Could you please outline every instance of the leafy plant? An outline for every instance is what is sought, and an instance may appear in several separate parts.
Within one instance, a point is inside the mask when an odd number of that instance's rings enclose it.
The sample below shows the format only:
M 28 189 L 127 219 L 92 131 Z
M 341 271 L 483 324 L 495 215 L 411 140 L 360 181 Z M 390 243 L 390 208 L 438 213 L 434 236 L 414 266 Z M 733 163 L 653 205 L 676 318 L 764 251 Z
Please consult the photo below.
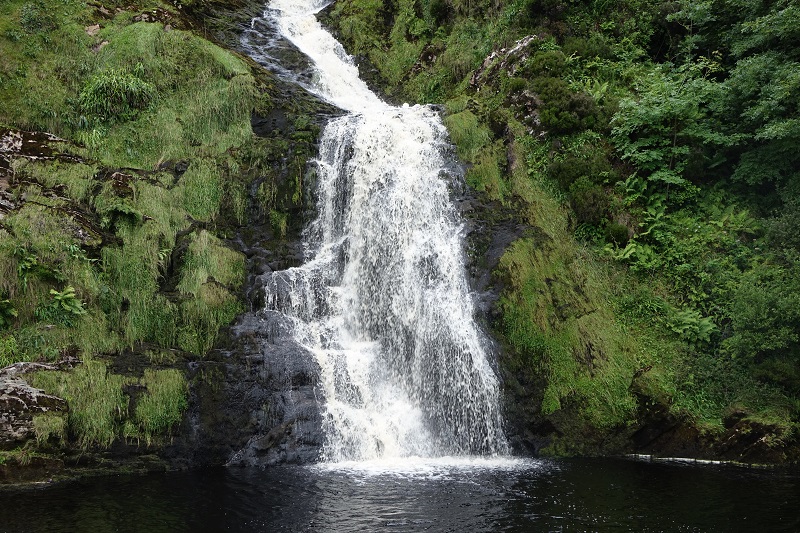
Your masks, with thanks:
M 51 288 L 50 293 L 53 297 L 53 301 L 56 307 L 61 309 L 68 314 L 76 316 L 80 316 L 86 313 L 85 312 L 82 303 L 77 297 L 75 293 L 75 289 L 71 286 L 67 286 L 63 291 L 57 291 Z
M 17 260 L 17 274 L 22 283 L 23 292 L 27 289 L 29 275 L 40 272 L 42 268 L 36 256 L 30 252 L 26 247 L 19 246 L 15 249 L 13 254 Z
M 668 324 L 671 330 L 676 333 L 683 339 L 692 344 L 696 344 L 702 342 L 708 342 L 711 338 L 711 336 L 717 329 L 710 317 L 702 317 L 699 312 L 693 309 L 685 309 L 673 311 L 668 318 Z
M 655 68 L 641 82 L 638 97 L 623 99 L 619 105 L 619 111 L 612 120 L 612 137 L 623 159 L 630 161 L 650 181 L 665 185 L 682 185 L 686 183 L 685 169 L 692 158 L 713 157 L 714 151 L 731 144 L 735 140 L 719 132 L 708 109 L 709 102 L 718 100 L 721 87 L 706 77 L 708 72 L 717 68 L 715 64 L 707 59 L 671 70 L 666 68 Z
M 18 315 L 17 311 L 9 299 L 0 299 L 0 329 L 10 326 L 13 321 Z
M 61 323 L 67 326 L 73 326 L 75 319 L 86 314 L 82 301 L 77 297 L 74 287 L 68 285 L 64 290 L 60 291 L 53 289 L 49 291 L 52 298 L 51 302 L 46 306 L 38 308 L 36 312 L 38 318 L 42 320 L 50 320 Z

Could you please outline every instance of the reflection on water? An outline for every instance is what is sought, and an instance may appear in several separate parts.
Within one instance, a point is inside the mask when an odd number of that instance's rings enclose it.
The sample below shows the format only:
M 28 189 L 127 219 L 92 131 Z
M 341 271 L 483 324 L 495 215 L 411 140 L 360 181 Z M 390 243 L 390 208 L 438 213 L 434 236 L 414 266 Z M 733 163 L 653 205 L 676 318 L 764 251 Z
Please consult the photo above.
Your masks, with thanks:
M 796 472 L 746 469 L 738 467 L 665 464 L 609 459 L 556 461 L 536 460 L 499 461 L 483 460 L 437 461 L 411 464 L 321 465 L 306 467 L 285 466 L 265 470 L 228 468 L 164 474 L 96 478 L 42 489 L 0 493 L 0 531 L 16 532 L 263 531 L 309 532 L 436 531 L 470 532 L 585 531 L 800 531 L 800 475 Z

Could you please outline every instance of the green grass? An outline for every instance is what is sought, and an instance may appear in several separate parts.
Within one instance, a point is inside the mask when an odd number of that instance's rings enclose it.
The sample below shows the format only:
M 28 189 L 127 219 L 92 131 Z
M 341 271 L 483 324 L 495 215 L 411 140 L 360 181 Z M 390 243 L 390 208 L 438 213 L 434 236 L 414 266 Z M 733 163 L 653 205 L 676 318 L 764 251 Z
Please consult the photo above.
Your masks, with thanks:
M 93 184 L 93 180 L 98 168 L 94 165 L 88 165 L 80 163 L 69 163 L 65 164 L 58 161 L 52 162 L 32 162 L 22 167 L 26 175 L 47 187 L 54 188 L 60 186 L 65 186 L 68 197 L 79 203 L 86 203 L 89 199 Z
M 17 247 L 17 241 L 4 228 L 0 228 L 0 255 L 3 259 L 0 263 L 0 293 L 5 297 L 16 294 L 20 289 L 17 271 L 18 266 L 17 260 L 14 256 L 14 252 Z
M 0 7 L 0 127 L 53 132 L 67 141 L 57 145 L 57 152 L 78 156 L 83 160 L 13 161 L 12 193 L 28 202 L 0 222 L 0 299 L 4 321 L 0 326 L 0 365 L 22 360 L 55 361 L 76 355 L 84 362 L 69 370 L 32 374 L 31 383 L 67 400 L 69 411 L 64 417 L 36 416 L 36 440 L 28 444 L 54 454 L 56 448 L 103 449 L 121 437 L 158 445 L 178 426 L 188 403 L 188 385 L 182 373 L 172 368 L 203 357 L 214 345 L 221 329 L 243 311 L 240 290 L 245 277 L 245 259 L 223 240 L 248 221 L 252 180 L 264 181 L 265 203 L 255 215 L 269 219 L 271 210 L 280 213 L 280 237 L 296 226 L 290 218 L 303 203 L 304 170 L 318 130 L 310 118 L 315 106 L 302 99 L 284 102 L 295 130 L 291 137 L 255 138 L 249 124 L 253 108 L 267 115 L 277 99 L 268 73 L 254 71 L 250 63 L 196 35 L 154 23 L 133 23 L 133 17 L 155 6 L 176 14 L 174 5 L 151 0 L 129 4 L 100 0 L 114 18 L 101 17 L 95 7 L 78 0 L 9 0 Z M 111 374 L 112 362 L 123 350 L 144 353 L 151 363 L 142 377 Z M 55 296 L 74 286 L 74 304 L 86 311 L 66 320 L 53 310 Z M 99 22 L 100 34 L 89 37 L 85 28 Z M 292 178 L 282 182 L 284 169 Z
M 183 267 L 181 280 L 177 288 L 183 292 L 198 296 L 203 285 L 207 283 L 210 278 L 223 285 L 238 289 L 243 282 L 244 258 L 242 254 L 224 246 L 221 241 L 205 230 L 201 230 L 194 235 L 187 251 Z
M 66 417 L 58 414 L 49 414 L 37 415 L 33 416 L 33 424 L 37 443 L 40 447 L 45 444 L 52 438 L 62 441 L 66 438 L 66 430 L 67 422 Z
M 464 160 L 472 163 L 478 159 L 481 149 L 490 144 L 492 137 L 490 130 L 480 122 L 477 116 L 467 109 L 460 112 L 446 116 L 444 122 L 448 129 L 452 141 L 456 146 L 460 157 Z
M 128 397 L 123 391 L 123 386 L 134 383 L 137 379 L 108 373 L 105 363 L 89 359 L 72 371 L 41 371 L 32 375 L 31 384 L 67 400 L 70 409 L 66 417 L 53 414 L 38 415 L 34 417 L 34 425 L 37 441 L 41 446 L 54 437 L 60 441 L 73 437 L 83 449 L 95 446 L 108 447 L 120 436 L 143 438 L 149 445 L 155 437 L 167 434 L 180 421 L 187 404 L 188 387 L 186 379 L 180 371 L 173 369 L 157 370 L 146 368 L 140 382 L 146 391 L 138 398 L 134 413 L 128 413 Z
M 66 399 L 70 408 L 65 428 L 53 417 L 37 417 L 37 438 L 40 445 L 59 439 L 85 447 L 105 447 L 131 427 L 135 435 L 148 441 L 175 426 L 186 403 L 186 383 L 178 371 L 146 371 L 142 383 L 146 388 L 135 413 L 127 413 L 126 378 L 108 373 L 104 362 L 125 348 L 139 349 L 140 343 L 152 343 L 153 364 L 178 364 L 176 354 L 186 349 L 200 357 L 212 347 L 220 329 L 243 310 L 238 293 L 244 278 L 244 258 L 215 236 L 227 223 L 246 223 L 249 180 L 272 172 L 272 164 L 289 149 L 284 141 L 255 140 L 250 125 L 250 111 L 257 105 L 268 112 L 270 97 L 258 94 L 251 67 L 239 57 L 189 32 L 166 28 L 160 23 L 132 23 L 134 15 L 155 6 L 174 12 L 174 6 L 153 0 L 122 6 L 114 2 L 100 2 L 116 14 L 100 21 L 96 9 L 79 0 L 8 0 L 0 6 L 0 126 L 54 133 L 67 140 L 56 151 L 80 156 L 83 160 L 13 161 L 13 193 L 26 201 L 0 222 L 0 300 L 4 314 L 0 339 L 0 365 L 23 360 L 53 361 L 76 353 L 85 363 L 68 372 L 41 372 L 33 376 L 34 384 Z M 62 294 L 73 286 L 75 308 L 86 312 L 60 316 L 51 290 Z M 188 162 L 188 170 L 180 176 L 158 170 L 159 165 Z M 173 255 L 180 231 L 189 249 Z M 273 180 L 272 206 L 285 209 Z M 88 36 L 85 27 L 100 22 L 100 34 Z M 269 88 L 267 76 L 258 81 L 262 89 Z
M 159 24 L 136 23 L 119 29 L 107 29 L 104 35 L 109 42 L 97 57 L 98 69 L 121 68 L 140 72 L 143 79 L 155 87 L 155 100 L 132 121 L 98 128 L 105 133 L 103 143 L 94 147 L 91 153 L 110 166 L 152 169 L 160 162 L 193 156 L 204 157 L 219 156 L 230 148 L 242 144 L 250 137 L 249 114 L 256 101 L 255 83 L 247 67 L 240 59 L 189 33 L 180 31 L 165 32 Z
M 287 214 L 276 210 L 271 210 L 269 213 L 269 218 L 272 228 L 273 232 L 278 238 L 282 239 L 286 237 L 288 217 Z
M 195 160 L 181 178 L 184 194 L 184 206 L 189 215 L 198 220 L 207 222 L 213 219 L 219 211 L 222 197 L 222 176 L 216 165 L 206 160 Z
M 502 257 L 497 271 L 510 283 L 501 300 L 505 335 L 517 354 L 517 365 L 532 366 L 547 378 L 541 408 L 543 414 L 551 414 L 561 409 L 567 399 L 571 405 L 577 405 L 578 415 L 594 428 L 609 428 L 624 423 L 637 406 L 630 389 L 634 373 L 645 362 L 637 359 L 635 341 L 623 334 L 611 313 L 607 309 L 607 300 L 610 296 L 602 270 L 578 255 L 579 251 L 567 246 L 554 246 L 552 242 L 537 242 L 529 239 L 516 241 Z
M 89 44 L 91 40 L 77 21 L 81 19 L 87 9 L 85 3 L 73 0 L 55 1 L 55 0 L 37 2 L 6 2 L 0 17 L 0 59 L 0 100 L 5 103 L 0 113 L 0 122 L 18 125 L 24 129 L 45 130 L 58 134 L 66 134 L 77 122 L 78 114 L 70 102 L 70 96 L 76 93 L 85 76 L 90 72 L 92 56 Z
M 22 360 L 17 341 L 14 335 L 8 334 L 2 334 L 0 337 L 0 368 L 2 368 Z
M 146 389 L 145 394 L 138 399 L 133 418 L 138 430 L 136 435 L 141 435 L 149 446 L 154 436 L 166 434 L 177 424 L 181 421 L 182 415 L 187 406 L 188 387 L 186 379 L 180 371 L 174 369 L 162 370 L 145 369 L 141 383 Z
M 119 432 L 119 422 L 127 413 L 127 399 L 122 389 L 128 378 L 108 373 L 105 363 L 90 359 L 85 359 L 83 364 L 69 372 L 55 371 L 38 372 L 32 375 L 30 384 L 67 400 L 70 409 L 68 415 L 68 426 L 70 434 L 74 435 L 80 447 L 100 446 L 109 447 L 117 437 Z
M 220 328 L 232 322 L 235 317 L 244 310 L 241 302 L 225 288 L 213 283 L 206 283 L 199 287 L 196 297 L 183 303 L 180 308 L 180 328 L 177 334 L 177 343 L 180 348 L 193 353 L 204 354 L 213 346 Z
M 506 173 L 505 164 L 507 159 L 504 145 L 498 141 L 481 149 L 473 166 L 469 168 L 465 176 L 467 183 L 477 191 L 485 192 L 490 199 L 502 202 L 509 194 L 509 186 L 505 179 Z

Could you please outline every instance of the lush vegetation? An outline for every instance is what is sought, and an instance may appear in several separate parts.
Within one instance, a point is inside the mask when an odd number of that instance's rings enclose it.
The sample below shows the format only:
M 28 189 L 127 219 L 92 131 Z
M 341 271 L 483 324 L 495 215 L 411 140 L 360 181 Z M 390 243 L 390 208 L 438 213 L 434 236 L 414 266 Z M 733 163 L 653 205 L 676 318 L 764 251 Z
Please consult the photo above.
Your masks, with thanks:
M 493 328 L 506 349 L 502 365 L 508 390 L 552 437 L 551 453 L 610 451 L 658 411 L 699 429 L 712 440 L 740 421 L 758 424 L 768 446 L 778 449 L 797 441 L 800 418 L 800 169 L 800 48 L 800 10 L 790 1 L 709 0 L 664 2 L 584 0 L 338 0 L 327 15 L 349 50 L 374 67 L 374 80 L 394 99 L 446 104 L 446 125 L 467 168 L 466 181 L 495 207 L 487 224 L 509 215 L 527 228 L 498 261 L 494 279 L 504 287 Z M 255 215 L 268 224 L 277 240 L 286 237 L 303 197 L 303 167 L 313 141 L 313 126 L 297 106 L 292 138 L 255 138 L 250 125 L 251 110 L 266 114 L 275 104 L 271 80 L 243 59 L 183 29 L 179 10 L 199 2 L 42 0 L 6 0 L 0 6 L 0 131 L 45 131 L 58 137 L 38 138 L 40 153 L 12 156 L 0 179 L 0 191 L 14 209 L 0 208 L 0 365 L 26 360 L 51 362 L 82 361 L 71 370 L 39 372 L 30 381 L 69 401 L 68 415 L 40 415 L 33 419 L 38 446 L 104 447 L 119 439 L 147 444 L 169 436 L 188 404 L 182 361 L 204 357 L 222 328 L 241 310 L 245 259 L 228 241 Z M 147 367 L 119 374 L 114 363 L 133 353 L 149 358 Z M 273 162 L 279 161 L 289 180 L 281 183 Z
M 155 0 L 130 3 L 65 0 L 11 0 L 0 4 L 0 135 L 18 136 L 20 130 L 53 134 L 35 136 L 35 147 L 9 153 L 8 168 L 0 177 L 0 191 L 14 206 L 0 211 L 0 367 L 19 361 L 59 362 L 82 360 L 73 370 L 39 372 L 30 381 L 69 402 L 69 416 L 41 415 L 34 420 L 38 444 L 56 443 L 104 448 L 119 438 L 147 444 L 171 434 L 188 403 L 184 361 L 204 357 L 214 344 L 220 330 L 243 310 L 244 256 L 227 241 L 249 220 L 251 207 L 281 222 L 280 237 L 285 236 L 289 212 L 302 202 L 280 188 L 273 162 L 292 152 L 288 139 L 255 137 L 251 127 L 251 112 L 267 112 L 273 106 L 271 80 L 244 59 L 186 30 L 178 7 Z M 120 356 L 131 353 L 174 354 L 156 357 L 151 368 L 134 368 L 132 373 L 116 374 L 113 363 Z M 298 126 L 294 145 L 308 152 L 313 136 L 308 120 Z M 267 194 L 251 206 L 249 190 L 254 183 Z
M 721 434 L 729 417 L 768 425 L 771 445 L 780 446 L 796 438 L 800 412 L 800 240 L 800 159 L 800 68 L 797 44 L 800 10 L 790 1 L 709 0 L 676 2 L 531 0 L 341 0 L 328 16 L 350 51 L 364 57 L 391 98 L 420 102 L 447 102 L 446 122 L 461 157 L 469 163 L 467 182 L 530 225 L 529 234 L 508 248 L 495 273 L 506 288 L 501 299 L 502 318 L 494 327 L 508 345 L 508 387 L 526 388 L 525 375 L 541 389 L 532 408 L 555 424 L 562 439 L 553 443 L 552 452 L 580 451 L 626 428 L 634 428 L 654 404 L 712 436 Z

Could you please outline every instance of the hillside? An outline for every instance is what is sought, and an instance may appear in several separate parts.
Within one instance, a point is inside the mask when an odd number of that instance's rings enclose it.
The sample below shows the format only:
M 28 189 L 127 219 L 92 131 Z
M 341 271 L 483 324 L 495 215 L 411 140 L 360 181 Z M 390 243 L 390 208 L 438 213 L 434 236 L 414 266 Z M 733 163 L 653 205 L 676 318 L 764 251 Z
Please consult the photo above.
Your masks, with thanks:
M 509 392 L 509 411 L 523 443 L 549 453 L 596 453 L 631 450 L 760 461 L 796 460 L 800 351 L 798 241 L 792 229 L 798 227 L 798 105 L 800 101 L 796 40 L 800 13 L 791 2 L 583 2 L 529 0 L 494 2 L 343 0 L 329 8 L 326 20 L 360 63 L 362 74 L 396 101 L 444 103 L 451 137 L 468 168 L 466 178 L 484 207 L 472 214 L 488 227 L 525 226 L 495 264 L 487 254 L 500 297 L 491 327 L 505 348 L 502 364 Z M 478 236 L 476 262 L 486 264 Z

